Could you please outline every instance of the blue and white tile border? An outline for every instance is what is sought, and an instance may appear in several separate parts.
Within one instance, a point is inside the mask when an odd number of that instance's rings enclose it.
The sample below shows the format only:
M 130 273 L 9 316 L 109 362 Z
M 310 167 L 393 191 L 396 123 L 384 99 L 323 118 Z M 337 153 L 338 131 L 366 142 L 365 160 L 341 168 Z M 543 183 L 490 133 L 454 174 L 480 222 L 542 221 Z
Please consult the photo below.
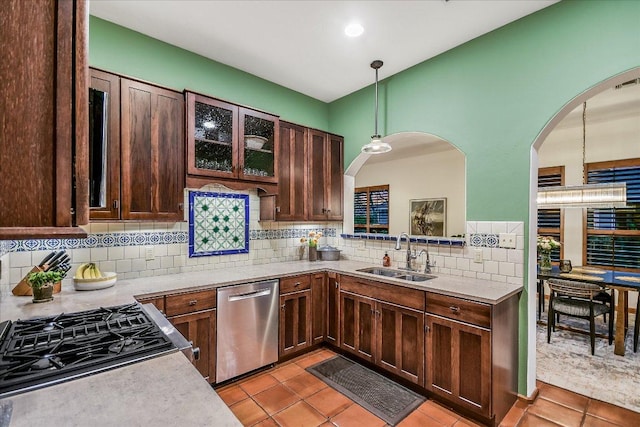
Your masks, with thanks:
M 455 246 L 461 247 L 465 246 L 466 242 L 464 238 L 429 237 L 416 237 L 414 236 L 409 238 L 412 243 L 436 245 Z M 396 241 L 398 236 L 372 233 L 359 233 L 355 234 L 340 234 L 343 239 L 375 240 L 382 241 Z M 402 238 L 403 241 L 406 241 L 406 238 Z
M 81 239 L 76 238 L 56 239 L 44 239 L 14 240 L 0 241 L 0 256 L 4 255 L 9 252 L 23 252 L 43 250 L 84 249 L 136 246 L 167 244 L 188 244 L 189 236 L 187 231 L 159 231 L 155 232 L 134 232 L 100 233 L 89 234 L 87 238 Z M 337 233 L 336 228 L 290 228 L 286 229 L 262 230 L 249 230 L 249 240 L 271 240 L 307 237 L 310 232 L 322 232 L 325 237 L 336 237 Z
M 482 247 L 495 248 L 499 247 L 499 234 L 475 233 L 469 235 L 469 245 L 473 247 Z
M 4 241 L 0 240 L 0 257 L 1 257 L 10 252 L 11 242 L 12 241 Z

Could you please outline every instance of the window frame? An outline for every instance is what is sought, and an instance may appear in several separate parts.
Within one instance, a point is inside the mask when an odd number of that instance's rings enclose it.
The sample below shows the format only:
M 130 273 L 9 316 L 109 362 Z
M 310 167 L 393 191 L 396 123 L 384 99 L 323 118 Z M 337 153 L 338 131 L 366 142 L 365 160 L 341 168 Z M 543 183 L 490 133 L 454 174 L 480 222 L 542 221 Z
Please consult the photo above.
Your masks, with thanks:
M 370 192 L 377 191 L 386 190 L 388 196 L 387 207 L 389 209 L 390 192 L 389 185 L 385 185 L 358 187 L 354 189 L 354 204 L 355 202 L 355 195 L 359 193 L 366 193 L 366 224 L 357 224 L 355 221 L 355 216 L 356 210 L 354 205 L 354 228 L 364 228 L 366 233 L 372 233 L 372 230 L 386 230 L 386 233 L 376 233 L 379 234 L 389 234 L 390 212 L 388 216 L 388 224 L 370 224 Z
M 560 213 L 559 221 L 560 225 L 559 228 L 542 228 L 538 226 L 539 214 L 536 215 L 536 222 L 537 235 L 542 236 L 558 236 L 561 243 L 564 242 L 564 209 L 559 209 Z M 561 166 L 557 166 L 538 168 L 538 188 L 540 188 L 540 178 L 545 176 L 556 175 L 560 175 L 560 181 L 559 186 L 565 186 L 565 165 Z M 559 249 L 559 259 L 564 259 L 564 244 L 562 244 Z M 552 251 L 552 260 L 554 264 L 558 264 L 558 260 L 557 262 Z M 548 210 L 538 208 L 538 210 Z M 556 209 L 548 209 L 552 211 Z
M 638 236 L 640 239 L 640 230 L 615 230 L 608 229 L 604 230 L 588 229 L 588 209 L 583 209 L 583 265 L 606 269 L 615 271 L 640 272 L 640 268 L 619 267 L 614 265 L 592 264 L 587 263 L 588 258 L 587 254 L 588 242 L 588 236 L 592 236 L 596 235 L 603 236 Z M 599 170 L 606 169 L 632 167 L 640 167 L 640 158 L 634 158 L 630 159 L 626 159 L 586 163 L 585 165 L 585 179 L 588 180 L 589 172 Z

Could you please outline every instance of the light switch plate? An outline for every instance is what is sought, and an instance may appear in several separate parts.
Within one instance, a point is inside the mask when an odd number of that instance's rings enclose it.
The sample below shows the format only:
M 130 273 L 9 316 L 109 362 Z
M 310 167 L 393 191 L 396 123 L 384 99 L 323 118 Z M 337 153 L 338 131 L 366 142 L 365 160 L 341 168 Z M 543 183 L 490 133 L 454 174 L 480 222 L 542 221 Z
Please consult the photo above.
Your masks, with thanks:
M 475 249 L 474 252 L 474 259 L 473 259 L 475 263 L 482 263 L 483 261 L 483 250 L 481 249 Z
M 145 246 L 145 260 L 147 261 L 151 261 L 155 259 L 154 251 L 154 247 L 152 246 Z
M 499 247 L 504 248 L 515 248 L 516 246 L 516 234 L 514 233 L 500 233 L 499 236 Z

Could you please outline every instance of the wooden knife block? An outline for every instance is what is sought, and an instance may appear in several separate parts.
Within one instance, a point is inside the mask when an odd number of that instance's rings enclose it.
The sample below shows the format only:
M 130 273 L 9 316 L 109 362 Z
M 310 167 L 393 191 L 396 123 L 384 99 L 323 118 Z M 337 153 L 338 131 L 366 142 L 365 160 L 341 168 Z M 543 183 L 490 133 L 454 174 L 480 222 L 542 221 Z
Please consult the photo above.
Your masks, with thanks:
M 29 275 L 34 272 L 38 272 L 43 271 L 39 266 L 34 266 L 30 272 L 21 279 L 21 280 L 12 290 L 13 295 L 18 296 L 33 296 L 32 289 L 29 285 L 27 279 Z M 57 293 L 61 292 L 61 282 L 59 282 L 54 284 L 53 293 Z

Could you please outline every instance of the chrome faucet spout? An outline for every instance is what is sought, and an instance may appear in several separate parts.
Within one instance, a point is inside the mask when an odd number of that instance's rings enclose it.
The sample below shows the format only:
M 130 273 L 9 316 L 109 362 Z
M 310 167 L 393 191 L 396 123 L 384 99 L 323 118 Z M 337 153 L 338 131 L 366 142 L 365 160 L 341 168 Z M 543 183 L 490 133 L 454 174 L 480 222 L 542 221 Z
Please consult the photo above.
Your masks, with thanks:
M 420 256 L 424 253 L 426 256 L 425 266 L 424 273 L 431 273 L 431 266 L 432 266 L 430 261 L 429 254 L 428 250 L 423 249 L 418 253 L 418 257 Z
M 411 247 L 411 243 L 409 235 L 405 232 L 403 232 L 398 235 L 395 249 L 400 251 L 401 247 L 401 240 L 404 235 L 407 241 L 407 248 L 406 265 L 403 269 L 409 270 L 413 270 L 411 264 L 412 260 L 417 258 L 416 254 L 412 252 Z

